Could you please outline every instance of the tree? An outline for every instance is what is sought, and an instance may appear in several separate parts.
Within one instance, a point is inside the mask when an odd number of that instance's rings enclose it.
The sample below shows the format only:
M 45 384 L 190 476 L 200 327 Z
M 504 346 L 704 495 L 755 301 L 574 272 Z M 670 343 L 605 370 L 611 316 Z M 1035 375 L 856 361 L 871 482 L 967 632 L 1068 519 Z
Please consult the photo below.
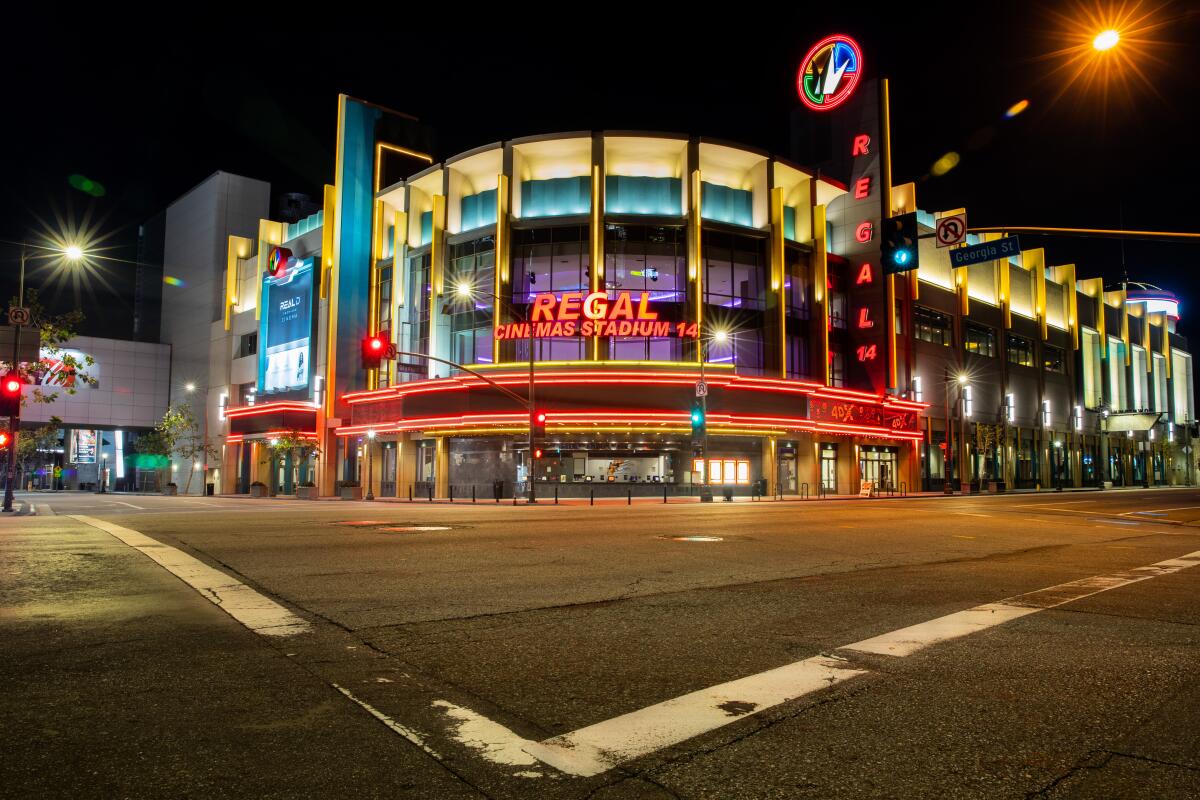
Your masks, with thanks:
M 311 437 L 296 430 L 290 430 L 281 434 L 269 443 L 267 449 L 269 454 L 268 459 L 270 463 L 274 463 L 279 459 L 292 454 L 292 465 L 297 465 L 311 457 L 320 455 L 320 450 L 315 441 Z
M 24 362 L 16 366 L 26 384 L 33 386 L 32 392 L 22 398 L 23 404 L 27 399 L 37 403 L 50 403 L 56 401 L 60 390 L 73 396 L 81 384 L 96 386 L 99 382 L 85 371 L 96 364 L 92 356 L 85 354 L 80 358 L 62 346 L 75 336 L 84 319 L 83 312 L 77 309 L 63 314 L 51 315 L 39 301 L 36 289 L 26 287 L 24 303 L 31 313 L 31 320 L 27 328 L 36 332 L 39 338 L 40 356 L 36 362 Z M 11 307 L 20 305 L 20 299 L 15 297 L 10 302 Z M 4 360 L 5 371 L 12 370 L 12 365 Z
M 138 467 L 155 469 L 162 485 L 163 472 L 169 469 L 170 457 L 177 452 L 183 457 L 190 459 L 193 468 L 189 469 L 188 486 L 189 488 L 196 458 L 206 449 L 199 432 L 199 424 L 190 404 L 180 403 L 169 406 L 153 431 L 140 435 L 133 445 L 134 451 L 145 458 L 139 458 Z
M 17 439 L 16 448 L 16 457 L 20 474 L 24 475 L 37 466 L 39 452 L 49 450 L 58 444 L 60 430 L 62 425 L 62 419 L 52 416 L 46 425 L 33 430 L 21 432 Z

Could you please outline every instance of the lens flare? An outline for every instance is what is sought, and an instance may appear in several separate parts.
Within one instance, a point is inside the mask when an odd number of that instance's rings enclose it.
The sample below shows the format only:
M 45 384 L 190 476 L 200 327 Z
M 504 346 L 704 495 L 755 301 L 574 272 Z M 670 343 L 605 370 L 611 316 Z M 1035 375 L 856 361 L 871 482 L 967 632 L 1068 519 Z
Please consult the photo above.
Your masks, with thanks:
M 960 162 L 961 158 L 957 152 L 952 151 L 945 154 L 934 162 L 930 170 L 931 174 L 935 176 L 940 176 L 944 175 L 956 167 Z
M 1098 34 L 1093 40 L 1092 44 L 1094 49 L 1098 51 L 1105 51 L 1110 50 L 1118 44 L 1120 37 L 1119 32 L 1113 29 L 1108 29 Z
M 1006 110 L 1004 116 L 1010 120 L 1025 111 L 1029 105 L 1029 99 L 1022 99 L 1011 106 Z
M 185 283 L 182 279 L 172 276 L 163 276 L 163 282 L 164 284 L 175 287 L 184 287 Z

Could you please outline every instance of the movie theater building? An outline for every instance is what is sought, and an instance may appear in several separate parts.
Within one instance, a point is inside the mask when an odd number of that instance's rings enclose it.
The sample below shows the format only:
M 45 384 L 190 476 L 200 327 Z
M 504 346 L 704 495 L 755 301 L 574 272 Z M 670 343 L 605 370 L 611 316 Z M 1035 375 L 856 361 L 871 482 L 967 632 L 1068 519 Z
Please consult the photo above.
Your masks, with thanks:
M 862 479 L 884 486 L 913 485 L 920 404 L 846 386 L 843 345 L 835 331 L 846 315 L 838 272 L 831 270 L 825 207 L 847 192 L 843 186 L 752 148 L 680 136 L 586 131 L 497 143 L 448 159 L 376 194 L 372 286 L 374 330 L 387 331 L 400 351 L 429 355 L 429 360 L 401 356 L 370 375 L 370 389 L 345 393 L 344 423 L 335 429 L 341 477 L 367 478 L 361 455 L 371 447 L 375 494 L 490 492 L 495 481 L 523 486 L 529 478 L 528 411 L 517 401 L 528 393 L 531 346 L 536 408 L 546 413 L 546 431 L 532 478 L 566 496 L 595 492 L 690 493 L 702 482 L 748 492 L 857 492 Z M 691 412 L 700 380 L 706 387 L 708 451 L 692 439 Z

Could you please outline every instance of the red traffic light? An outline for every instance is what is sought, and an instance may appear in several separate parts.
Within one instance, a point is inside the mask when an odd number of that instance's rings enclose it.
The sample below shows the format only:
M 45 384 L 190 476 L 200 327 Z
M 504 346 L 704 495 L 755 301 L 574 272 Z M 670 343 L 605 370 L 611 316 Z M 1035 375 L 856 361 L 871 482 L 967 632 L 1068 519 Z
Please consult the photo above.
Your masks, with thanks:
M 19 395 L 23 385 L 18 377 L 11 375 L 6 375 L 0 382 L 0 389 L 5 394 L 11 396 Z
M 8 432 L 0 432 L 0 449 L 7 447 L 10 441 L 10 436 Z
M 539 448 L 534 450 L 534 457 L 538 459 L 542 458 L 543 454 L 543 450 Z
M 544 424 L 547 420 L 547 416 L 545 412 L 540 411 L 536 413 L 536 422 L 540 424 Z
M 368 345 L 370 349 L 376 351 L 380 351 L 383 349 L 384 345 L 383 341 L 378 337 L 369 337 L 368 341 Z

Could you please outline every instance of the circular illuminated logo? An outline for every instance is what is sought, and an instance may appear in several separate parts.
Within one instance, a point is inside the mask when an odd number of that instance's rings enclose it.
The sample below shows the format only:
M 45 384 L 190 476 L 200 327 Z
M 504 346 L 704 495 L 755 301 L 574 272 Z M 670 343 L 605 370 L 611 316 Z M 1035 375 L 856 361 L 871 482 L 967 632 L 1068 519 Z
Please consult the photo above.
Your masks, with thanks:
M 292 259 L 292 253 L 289 248 L 279 247 L 272 247 L 269 254 L 268 261 L 268 269 L 273 277 L 281 277 L 289 265 Z
M 860 46 L 848 36 L 836 34 L 824 39 L 812 47 L 802 62 L 797 79 L 799 95 L 806 106 L 817 111 L 831 110 L 845 101 L 852 93 L 862 73 L 862 59 Z

